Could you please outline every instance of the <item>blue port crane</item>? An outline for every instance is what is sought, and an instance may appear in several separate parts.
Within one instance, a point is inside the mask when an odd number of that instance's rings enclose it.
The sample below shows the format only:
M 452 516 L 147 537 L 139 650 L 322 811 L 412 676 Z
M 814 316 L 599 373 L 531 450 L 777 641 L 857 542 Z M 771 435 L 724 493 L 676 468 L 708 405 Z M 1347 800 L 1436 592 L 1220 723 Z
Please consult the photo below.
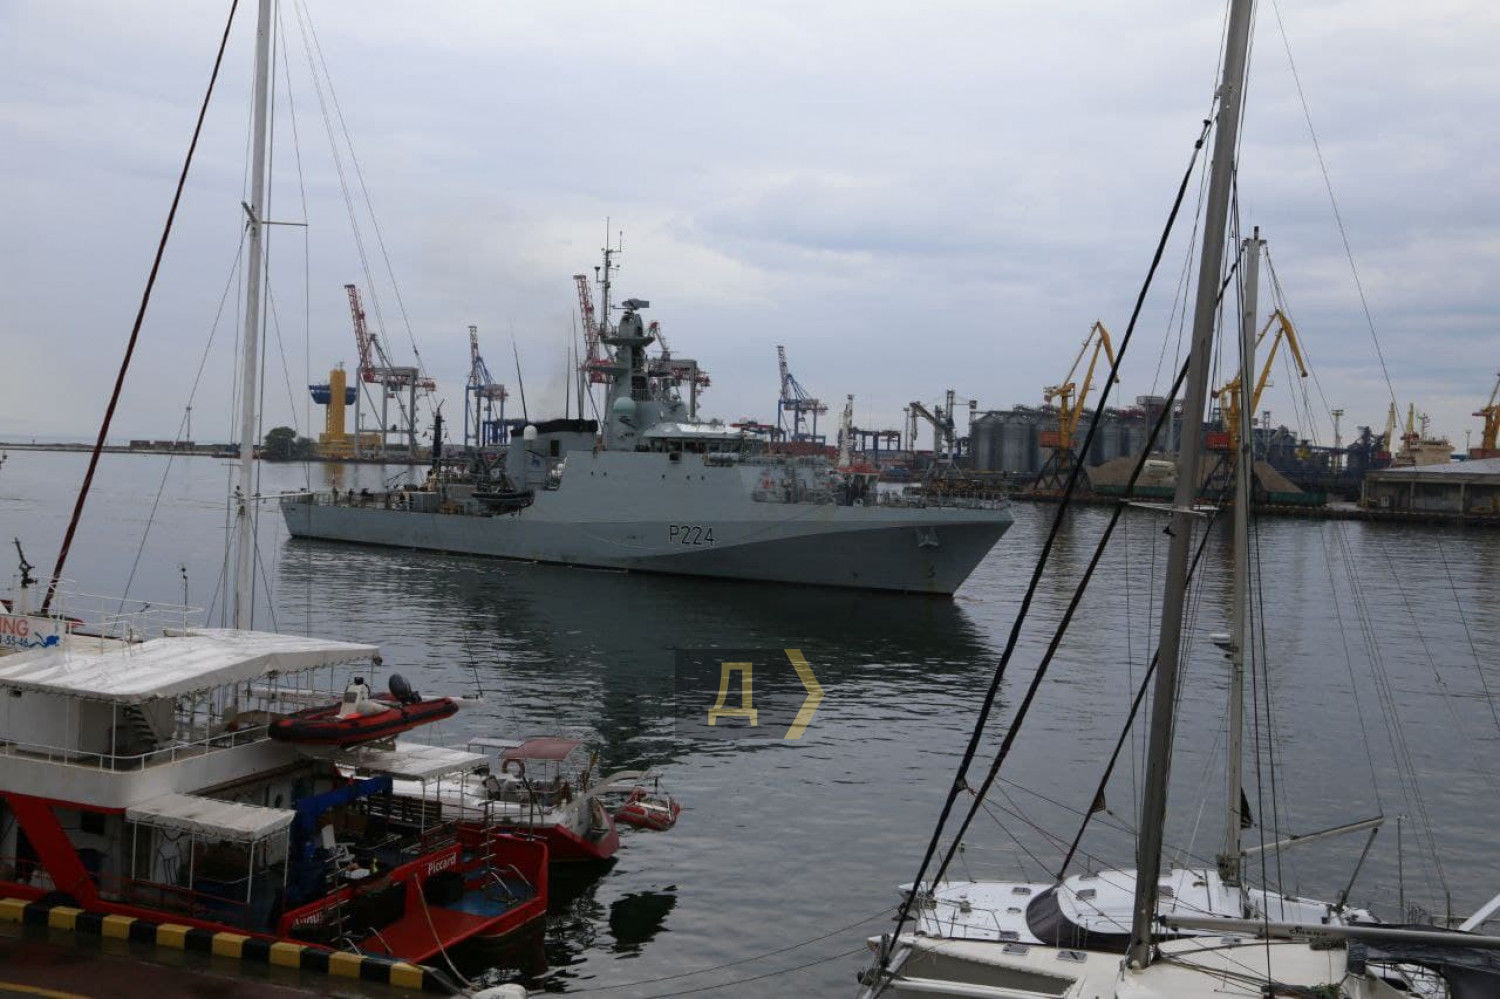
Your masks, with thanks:
M 784 346 L 779 344 L 777 348 L 781 387 L 778 409 L 777 427 L 784 440 L 824 444 L 825 437 L 817 433 L 817 417 L 827 412 L 828 408 L 824 403 L 807 393 L 790 371 Z
M 478 448 L 503 445 L 504 405 L 508 394 L 504 386 L 493 379 L 480 352 L 476 325 L 468 326 L 471 353 L 471 369 L 465 388 L 464 444 Z

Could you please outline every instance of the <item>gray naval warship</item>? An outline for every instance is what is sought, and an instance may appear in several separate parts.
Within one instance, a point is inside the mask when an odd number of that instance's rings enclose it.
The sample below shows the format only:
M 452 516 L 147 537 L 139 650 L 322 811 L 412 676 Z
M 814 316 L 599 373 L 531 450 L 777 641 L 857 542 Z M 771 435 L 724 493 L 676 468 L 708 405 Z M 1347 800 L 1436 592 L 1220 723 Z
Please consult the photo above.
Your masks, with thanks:
M 279 500 L 292 537 L 473 554 L 548 563 L 744 580 L 950 595 L 960 586 L 1013 522 L 1007 503 L 947 500 L 912 493 L 888 494 L 879 489 L 874 473 L 838 463 L 823 454 L 791 455 L 740 429 L 701 419 L 682 397 L 683 368 L 647 354 L 655 337 L 640 315 L 649 302 L 625 299 L 617 323 L 610 325 L 610 262 L 607 250 L 601 292 L 600 356 L 592 366 L 607 387 L 602 420 L 554 419 L 518 427 L 498 450 L 471 452 L 467 471 L 445 471 L 436 460 L 425 483 L 381 494 L 295 493 Z

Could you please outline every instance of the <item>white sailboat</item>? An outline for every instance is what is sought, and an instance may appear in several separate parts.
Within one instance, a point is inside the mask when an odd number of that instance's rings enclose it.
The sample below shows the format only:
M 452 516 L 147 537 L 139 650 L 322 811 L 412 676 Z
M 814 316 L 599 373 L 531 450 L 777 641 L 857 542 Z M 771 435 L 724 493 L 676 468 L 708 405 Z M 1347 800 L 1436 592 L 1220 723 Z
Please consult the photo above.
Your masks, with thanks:
M 1368 923 L 1368 913 L 1245 887 L 1241 874 L 1241 684 L 1249 638 L 1243 601 L 1236 601 L 1235 630 L 1228 642 L 1232 667 L 1225 845 L 1215 869 L 1161 870 L 1176 699 L 1208 393 L 1208 380 L 1250 40 L 1253 0 L 1233 0 L 1229 16 L 1187 374 L 1176 490 L 1173 503 L 1143 798 L 1138 828 L 1136 870 L 1074 876 L 1056 885 L 1013 882 L 918 891 L 904 908 L 895 932 L 870 941 L 876 960 L 861 976 L 862 998 L 932 996 L 972 999 L 1129 999 L 1241 996 L 1317 996 L 1326 999 L 1394 999 L 1419 991 L 1405 970 L 1432 969 L 1420 992 L 1468 999 L 1500 990 L 1500 938 L 1462 932 L 1393 928 Z M 1248 591 L 1247 516 L 1250 505 L 1248 407 L 1241 407 L 1235 572 L 1240 594 Z M 1241 321 L 1241 368 L 1249 372 L 1254 329 L 1253 301 L 1249 322 Z M 1462 928 L 1470 930 L 1483 918 L 1483 910 Z
M 1233 633 L 1214 637 L 1228 659 L 1225 842 L 1213 865 L 1173 868 L 1160 879 L 1158 916 L 1217 916 L 1327 925 L 1374 923 L 1369 911 L 1349 906 L 1344 898 L 1331 902 L 1294 896 L 1248 884 L 1242 874 L 1246 858 L 1368 830 L 1374 835 L 1385 819 L 1376 817 L 1247 849 L 1241 838 L 1251 822 L 1243 795 L 1243 702 L 1247 653 L 1253 641 L 1248 604 L 1251 591 L 1250 524 L 1252 475 L 1251 407 L 1240 406 L 1233 514 Z M 923 892 L 916 918 L 918 932 L 932 937 L 1038 944 L 1122 952 L 1128 943 L 1137 872 L 1115 869 L 1074 875 L 1048 883 L 1007 880 L 945 881 Z M 1239 325 L 1242 371 L 1253 371 L 1259 262 L 1265 244 L 1258 234 L 1243 241 L 1240 261 L 1246 291 Z

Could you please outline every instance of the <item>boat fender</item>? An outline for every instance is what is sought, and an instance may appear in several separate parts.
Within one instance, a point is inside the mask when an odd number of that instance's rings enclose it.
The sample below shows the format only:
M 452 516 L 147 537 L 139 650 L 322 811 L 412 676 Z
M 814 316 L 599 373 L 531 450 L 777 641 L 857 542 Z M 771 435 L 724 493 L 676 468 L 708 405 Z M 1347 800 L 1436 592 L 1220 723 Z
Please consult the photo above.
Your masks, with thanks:
M 523 760 L 512 758 L 503 761 L 501 767 L 502 773 L 507 774 L 513 773 L 519 779 L 524 779 L 525 775 L 525 765 Z M 514 771 L 510 768 L 513 763 L 515 767 Z

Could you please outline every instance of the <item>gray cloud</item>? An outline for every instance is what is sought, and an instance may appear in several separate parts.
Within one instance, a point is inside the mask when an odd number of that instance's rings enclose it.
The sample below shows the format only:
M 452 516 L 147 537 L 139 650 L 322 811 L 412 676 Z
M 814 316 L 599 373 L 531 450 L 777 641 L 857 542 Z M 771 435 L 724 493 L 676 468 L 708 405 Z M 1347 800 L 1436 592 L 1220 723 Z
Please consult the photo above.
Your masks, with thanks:
M 990 407 L 1038 401 L 1095 317 L 1121 332 L 1212 87 L 1222 10 L 1163 0 L 1147 4 L 733 5 L 310 5 L 424 360 L 454 400 L 467 369 L 466 324 L 478 323 L 492 371 L 511 382 L 510 337 L 522 348 L 532 408 L 559 405 L 576 272 L 593 269 L 607 216 L 626 233 L 622 288 L 651 300 L 677 352 L 698 357 L 715 375 L 706 407 L 727 418 L 774 413 L 776 343 L 786 343 L 800 380 L 831 402 L 853 391 L 861 424 L 895 424 L 903 402 L 952 387 Z M 89 434 L 118 361 L 221 25 L 223 10 L 187 3 L 17 5 L 0 9 L 0 169 L 11 236 L 0 250 L 0 326 L 9 356 L 28 375 L 8 393 L 4 433 Z M 1492 286 L 1500 251 L 1495 114 L 1500 19 L 1483 4 L 1282 3 L 1283 14 L 1395 388 L 1459 444 L 1500 363 Z M 1269 4 L 1261 9 L 1241 176 L 1244 223 L 1261 225 L 1323 388 L 1349 422 L 1383 424 L 1387 395 Z M 242 17 L 117 425 L 120 437 L 172 433 L 236 251 L 245 143 L 249 11 Z M 283 12 L 310 229 L 275 232 L 272 281 L 289 370 L 273 352 L 267 423 L 311 417 L 300 385 L 354 356 L 341 284 L 365 284 L 291 9 Z M 1148 392 L 1188 244 L 1185 223 L 1162 271 L 1121 393 Z M 227 432 L 234 293 L 194 413 L 199 438 Z M 282 87 L 273 214 L 301 219 L 298 173 Z M 364 229 L 387 342 L 410 351 L 381 254 Z M 1291 418 L 1291 386 L 1278 377 L 1271 409 Z

